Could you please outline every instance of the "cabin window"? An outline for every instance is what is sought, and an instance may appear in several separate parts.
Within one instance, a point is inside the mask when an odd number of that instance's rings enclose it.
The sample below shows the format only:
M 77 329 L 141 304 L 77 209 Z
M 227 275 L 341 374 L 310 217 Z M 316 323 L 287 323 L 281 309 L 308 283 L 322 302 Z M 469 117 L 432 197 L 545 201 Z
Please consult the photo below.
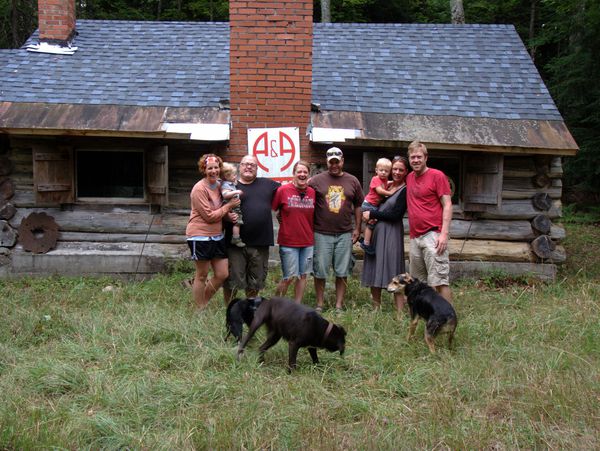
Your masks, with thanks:
M 144 200 L 144 153 L 140 151 L 125 151 L 76 150 L 76 199 L 91 199 L 112 198 L 133 199 Z
M 158 146 L 136 149 L 112 149 L 86 148 L 78 149 L 65 145 L 50 145 L 46 143 L 33 145 L 33 173 L 36 205 L 52 206 L 75 203 L 102 203 L 106 204 L 125 203 L 145 203 L 164 206 L 168 204 L 168 146 Z

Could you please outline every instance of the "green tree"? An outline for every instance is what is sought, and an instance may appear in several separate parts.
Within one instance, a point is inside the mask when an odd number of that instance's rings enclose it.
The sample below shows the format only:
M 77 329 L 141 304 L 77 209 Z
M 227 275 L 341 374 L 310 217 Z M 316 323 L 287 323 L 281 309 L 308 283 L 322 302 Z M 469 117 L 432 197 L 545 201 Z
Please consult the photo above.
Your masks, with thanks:
M 37 0 L 0 0 L 0 48 L 17 48 L 21 46 L 30 35 L 37 25 Z
M 596 1 L 582 0 L 542 0 L 542 5 L 554 12 L 543 25 L 535 43 L 549 54 L 545 60 L 543 68 L 547 75 L 548 86 L 563 116 L 580 147 L 580 151 L 576 158 L 568 159 L 565 168 L 566 184 L 579 189 L 600 193 L 600 86 L 597 82 L 600 78 L 600 60 L 597 55 L 600 54 L 600 3 Z

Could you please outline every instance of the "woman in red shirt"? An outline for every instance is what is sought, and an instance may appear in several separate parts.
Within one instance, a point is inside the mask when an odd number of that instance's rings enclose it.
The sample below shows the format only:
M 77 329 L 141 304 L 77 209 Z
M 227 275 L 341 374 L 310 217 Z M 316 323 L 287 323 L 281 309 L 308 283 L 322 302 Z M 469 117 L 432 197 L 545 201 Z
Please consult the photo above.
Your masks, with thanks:
M 203 310 L 228 276 L 228 262 L 222 220 L 232 209 L 240 204 L 239 198 L 223 205 L 220 189 L 219 177 L 222 166 L 222 159 L 214 154 L 206 154 L 201 156 L 198 162 L 199 172 L 205 175 L 200 181 L 196 183 L 191 192 L 191 213 L 186 229 L 187 240 L 196 268 L 194 280 L 192 287 L 193 297 L 197 308 Z M 207 281 L 208 273 L 211 266 L 213 270 L 213 277 Z
M 293 181 L 278 188 L 272 203 L 273 210 L 278 211 L 279 223 L 278 241 L 283 277 L 277 286 L 275 294 L 279 296 L 285 296 L 290 285 L 295 281 L 294 299 L 297 303 L 301 303 L 307 280 L 307 275 L 312 273 L 313 262 L 315 190 L 308 186 L 310 170 L 307 162 L 300 160 L 293 166 Z

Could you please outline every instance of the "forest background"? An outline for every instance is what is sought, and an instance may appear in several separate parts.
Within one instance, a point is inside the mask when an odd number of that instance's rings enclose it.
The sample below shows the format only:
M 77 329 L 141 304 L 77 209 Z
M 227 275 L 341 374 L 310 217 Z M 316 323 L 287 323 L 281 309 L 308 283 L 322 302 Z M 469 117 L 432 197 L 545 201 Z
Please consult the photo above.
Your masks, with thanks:
M 563 192 L 563 202 L 583 207 L 600 204 L 600 68 L 600 0 L 462 0 L 465 23 L 478 23 L 513 24 L 520 35 L 578 145 L 581 149 L 576 157 L 565 159 L 565 184 Z M 451 10 L 458 0 L 315 0 L 315 21 L 343 22 L 400 23 L 451 23 Z M 173 21 L 228 21 L 228 0 L 76 0 L 78 19 L 156 20 Z M 19 48 L 37 27 L 37 0 L 0 0 L 0 48 Z

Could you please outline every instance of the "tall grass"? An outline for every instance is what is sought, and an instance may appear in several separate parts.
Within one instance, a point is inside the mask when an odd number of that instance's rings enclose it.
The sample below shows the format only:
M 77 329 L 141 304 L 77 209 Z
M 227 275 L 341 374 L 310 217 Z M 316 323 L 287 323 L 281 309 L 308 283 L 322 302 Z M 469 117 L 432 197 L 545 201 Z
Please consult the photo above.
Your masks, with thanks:
M 599 363 L 600 233 L 597 227 L 573 223 L 568 226 L 567 250 L 570 258 L 554 284 L 503 282 L 493 278 L 459 282 L 453 288 L 459 323 L 454 347 L 449 351 L 442 340 L 437 355 L 430 355 L 422 338 L 423 324 L 409 343 L 405 338 L 409 320 L 396 321 L 389 297 L 381 312 L 371 310 L 368 292 L 352 278 L 348 290 L 348 309 L 339 315 L 327 310 L 324 314 L 348 329 L 346 357 L 320 351 L 321 365 L 313 366 L 306 351 L 300 351 L 296 373 L 286 374 L 287 346 L 282 342 L 267 352 L 265 364 L 258 364 L 256 349 L 264 333 L 255 338 L 241 362 L 236 362 L 234 342 L 224 342 L 224 306 L 219 294 L 201 315 L 192 309 L 191 294 L 179 284 L 188 274 L 176 273 L 144 282 L 124 283 L 106 279 L 70 278 L 25 279 L 0 282 L 0 394 L 0 449 L 64 448 L 235 449 L 376 449 L 439 448 L 473 449 L 556 448 L 599 449 Z M 272 293 L 277 273 L 273 273 L 266 293 Z M 314 292 L 310 289 L 306 301 L 314 304 Z M 102 291 L 107 284 L 116 287 L 113 291 Z

